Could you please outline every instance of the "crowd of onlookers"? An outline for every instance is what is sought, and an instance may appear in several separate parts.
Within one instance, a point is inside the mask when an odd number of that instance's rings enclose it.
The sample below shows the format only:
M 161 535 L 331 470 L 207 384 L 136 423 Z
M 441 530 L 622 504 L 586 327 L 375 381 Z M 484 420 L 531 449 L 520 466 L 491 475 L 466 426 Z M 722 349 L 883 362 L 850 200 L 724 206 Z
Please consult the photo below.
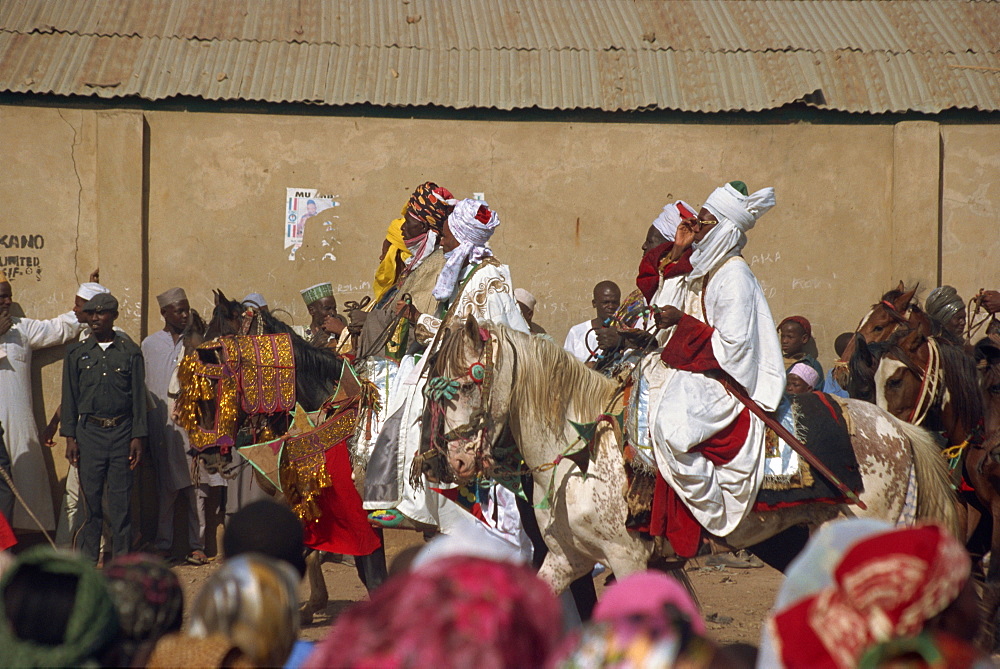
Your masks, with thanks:
M 836 521 L 820 529 L 790 567 L 762 631 L 760 645 L 715 643 L 708 635 L 698 604 L 679 579 L 654 570 L 611 579 L 590 620 L 581 626 L 563 622 L 561 603 L 527 566 L 483 558 L 459 537 L 440 536 L 416 553 L 399 553 L 388 582 L 340 614 L 326 638 L 317 644 L 299 640 L 298 591 L 304 567 L 301 523 L 288 508 L 263 500 L 236 513 L 226 538 L 224 560 L 192 600 L 185 603 L 177 576 L 162 559 L 142 553 L 116 557 L 101 569 L 73 554 L 39 546 L 14 557 L 0 553 L 0 660 L 5 666 L 308 667 L 993 667 L 973 644 L 980 627 L 969 556 L 958 541 L 937 525 L 897 528 L 883 522 L 855 519 Z

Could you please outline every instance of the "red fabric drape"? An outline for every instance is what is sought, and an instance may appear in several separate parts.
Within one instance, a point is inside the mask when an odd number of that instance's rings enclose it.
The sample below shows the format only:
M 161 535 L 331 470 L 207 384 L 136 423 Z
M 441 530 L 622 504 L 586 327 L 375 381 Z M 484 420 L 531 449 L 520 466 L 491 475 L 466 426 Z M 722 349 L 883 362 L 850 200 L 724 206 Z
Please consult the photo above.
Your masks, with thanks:
M 676 326 L 676 330 L 661 352 L 661 358 L 665 364 L 672 368 L 693 372 L 703 372 L 722 369 L 712 350 L 711 337 L 714 329 L 694 317 L 684 314 Z
M 690 258 L 693 251 L 691 248 L 687 249 L 677 261 L 667 266 L 661 274 L 659 270 L 660 261 L 671 251 L 674 242 L 667 242 L 647 251 L 640 262 L 638 275 L 636 279 L 637 288 L 642 292 L 647 302 L 651 301 L 658 288 L 661 277 L 665 279 L 689 273 L 692 269 Z
M 348 450 L 345 440 L 326 450 L 326 467 L 332 481 L 332 486 L 323 489 L 317 501 L 322 513 L 317 520 L 305 523 L 304 530 L 304 542 L 308 547 L 329 552 L 359 556 L 370 554 L 382 544 L 368 520 L 366 513 L 362 507 L 362 501 L 351 478 L 352 472 Z
M 0 551 L 5 550 L 17 544 L 18 543 L 14 533 L 3 514 L 0 514 Z M 1 444 L 0 447 L 4 447 Z
M 675 553 L 682 557 L 693 557 L 697 553 L 700 543 L 702 528 L 675 490 L 667 484 L 657 471 L 651 514 L 650 534 L 654 536 L 665 536 L 670 542 Z M 716 465 L 724 464 L 730 461 L 744 445 L 749 432 L 750 422 L 750 412 L 745 407 L 734 422 L 718 433 L 693 449 L 701 453 Z

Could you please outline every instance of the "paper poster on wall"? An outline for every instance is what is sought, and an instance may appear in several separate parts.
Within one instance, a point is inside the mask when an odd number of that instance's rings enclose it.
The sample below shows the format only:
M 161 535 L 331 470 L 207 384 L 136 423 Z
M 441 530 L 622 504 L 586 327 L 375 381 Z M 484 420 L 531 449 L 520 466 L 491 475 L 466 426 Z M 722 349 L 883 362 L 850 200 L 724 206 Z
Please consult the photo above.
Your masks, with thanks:
M 297 252 L 302 244 L 306 229 L 310 219 L 317 217 L 317 221 L 329 218 L 318 214 L 326 210 L 340 205 L 334 198 L 337 196 L 320 194 L 319 189 L 299 188 L 286 188 L 286 209 L 284 229 L 284 248 L 289 250 L 289 260 L 295 260 Z M 325 224 L 329 228 L 329 221 Z

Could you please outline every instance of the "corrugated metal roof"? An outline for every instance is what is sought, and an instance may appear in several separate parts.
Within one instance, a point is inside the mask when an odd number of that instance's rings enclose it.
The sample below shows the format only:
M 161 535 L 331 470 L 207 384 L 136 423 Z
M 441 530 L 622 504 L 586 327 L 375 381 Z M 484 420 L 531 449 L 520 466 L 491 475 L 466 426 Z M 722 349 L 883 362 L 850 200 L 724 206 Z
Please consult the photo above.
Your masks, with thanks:
M 962 0 L 895 2 L 820 0 L 807 1 L 761 0 L 756 2 L 624 0 L 299 0 L 291 3 L 268 0 L 6 0 L 0 4 L 0 91 L 162 99 L 186 95 L 212 100 L 243 100 L 324 104 L 433 105 L 452 107 L 632 110 L 669 109 L 688 111 L 764 110 L 802 99 L 823 108 L 857 112 L 936 112 L 949 108 L 1000 110 L 1000 4 Z

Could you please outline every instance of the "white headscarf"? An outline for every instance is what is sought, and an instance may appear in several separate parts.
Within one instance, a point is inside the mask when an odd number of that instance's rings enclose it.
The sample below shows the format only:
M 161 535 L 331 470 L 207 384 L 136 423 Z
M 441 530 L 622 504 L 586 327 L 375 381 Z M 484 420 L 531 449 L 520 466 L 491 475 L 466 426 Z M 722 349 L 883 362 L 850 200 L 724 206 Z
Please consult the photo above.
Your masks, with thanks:
M 652 226 L 668 241 L 674 242 L 676 231 L 682 219 L 679 207 L 683 207 L 693 214 L 698 213 L 692 206 L 681 200 L 679 200 L 665 206 L 662 211 L 652 223 Z
M 490 210 L 486 202 L 470 199 L 465 199 L 458 202 L 449 216 L 447 222 L 452 234 L 460 244 L 457 248 L 446 254 L 447 261 L 439 276 L 433 292 L 434 299 L 444 302 L 452 297 L 461 270 L 467 262 L 478 263 L 484 258 L 493 255 L 488 246 L 488 242 L 500 221 L 496 213 Z
M 80 283 L 76 296 L 88 301 L 100 293 L 110 293 L 109 289 L 98 283 L 94 282 Z
M 691 257 L 692 269 L 688 278 L 697 279 L 707 274 L 723 259 L 740 251 L 745 245 L 747 241 L 745 233 L 753 227 L 757 219 L 772 208 L 776 203 L 773 187 L 765 188 L 745 196 L 728 184 L 713 191 L 703 206 L 720 221 L 701 241 L 694 244 L 694 252 Z

